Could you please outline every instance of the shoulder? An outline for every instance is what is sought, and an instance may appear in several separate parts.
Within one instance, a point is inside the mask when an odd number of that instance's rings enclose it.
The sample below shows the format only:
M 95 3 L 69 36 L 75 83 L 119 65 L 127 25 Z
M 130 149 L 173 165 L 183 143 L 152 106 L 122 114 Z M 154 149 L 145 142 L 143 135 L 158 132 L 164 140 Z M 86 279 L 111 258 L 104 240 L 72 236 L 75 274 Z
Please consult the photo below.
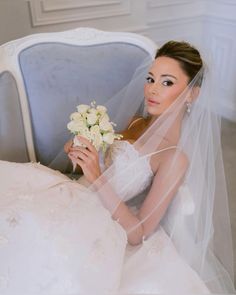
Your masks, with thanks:
M 119 132 L 123 135 L 123 139 L 131 139 L 135 141 L 145 129 L 147 125 L 146 126 L 146 121 L 144 117 L 138 116 L 134 116 L 129 123 L 126 129 L 121 132 Z
M 140 116 L 134 116 L 130 122 L 127 128 L 128 129 L 130 129 L 137 126 L 138 125 L 145 123 L 145 118 Z
M 185 172 L 188 169 L 189 165 L 189 161 L 188 157 L 185 152 L 177 148 L 169 150 L 163 152 L 163 156 L 161 161 L 160 162 L 160 166 L 164 167 L 162 168 L 170 167 L 170 165 L 175 172 L 176 170 Z
M 153 184 L 158 183 L 158 186 L 163 185 L 168 185 L 174 183 L 178 186 L 182 182 L 187 171 L 189 166 L 189 161 L 187 155 L 182 151 L 177 151 L 177 149 L 173 149 L 173 150 L 164 151 L 160 161 L 154 175 Z

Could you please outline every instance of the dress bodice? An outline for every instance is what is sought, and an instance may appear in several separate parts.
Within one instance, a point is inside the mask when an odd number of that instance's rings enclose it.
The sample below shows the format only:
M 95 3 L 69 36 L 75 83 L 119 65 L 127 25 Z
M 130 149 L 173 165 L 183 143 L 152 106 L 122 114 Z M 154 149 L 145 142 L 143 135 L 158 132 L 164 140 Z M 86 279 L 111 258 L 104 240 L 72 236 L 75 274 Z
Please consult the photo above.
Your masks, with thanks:
M 113 172 L 116 176 L 113 182 L 111 179 L 111 182 L 115 189 L 118 195 L 125 201 L 129 200 L 146 189 L 151 182 L 153 177 L 153 172 L 150 165 L 149 157 L 145 157 L 141 158 L 138 152 L 134 147 L 134 146 L 127 141 L 123 140 L 116 140 L 109 148 L 105 156 L 105 168 L 108 168 L 113 163 Z M 127 182 L 129 184 L 127 187 Z

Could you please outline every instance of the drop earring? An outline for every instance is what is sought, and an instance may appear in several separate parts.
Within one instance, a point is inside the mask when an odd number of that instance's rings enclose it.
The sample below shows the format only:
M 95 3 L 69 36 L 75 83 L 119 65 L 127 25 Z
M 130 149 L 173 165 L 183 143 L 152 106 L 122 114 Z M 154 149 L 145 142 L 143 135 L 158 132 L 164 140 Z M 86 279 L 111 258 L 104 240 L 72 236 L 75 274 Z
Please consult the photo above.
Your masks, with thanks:
M 192 106 L 191 102 L 186 102 L 186 111 L 189 115 L 191 112 L 191 106 Z

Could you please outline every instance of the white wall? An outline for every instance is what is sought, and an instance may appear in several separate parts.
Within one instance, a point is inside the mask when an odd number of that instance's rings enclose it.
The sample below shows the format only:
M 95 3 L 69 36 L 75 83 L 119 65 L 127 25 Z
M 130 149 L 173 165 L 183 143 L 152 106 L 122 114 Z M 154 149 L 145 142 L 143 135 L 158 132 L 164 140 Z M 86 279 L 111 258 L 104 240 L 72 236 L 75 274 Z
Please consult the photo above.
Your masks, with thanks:
M 169 39 L 182 40 L 188 40 L 198 47 L 213 51 L 213 57 L 216 62 L 216 69 L 219 73 L 222 95 L 222 99 L 219 103 L 219 112 L 225 117 L 236 121 L 236 85 L 235 81 L 236 71 L 236 0 L 0 0 L 0 44 L 33 33 L 64 30 L 81 26 L 93 27 L 104 30 L 117 31 L 130 31 L 139 33 L 150 37 L 160 45 Z
M 219 83 L 221 86 L 221 99 L 218 105 L 220 113 L 225 117 L 234 121 L 236 121 L 236 1 L 234 0 L 208 0 L 206 8 L 206 13 L 203 18 L 204 28 L 205 28 L 203 32 L 204 44 L 211 50 L 216 66 L 216 70 L 219 77 Z
M 0 44 L 26 35 L 40 32 L 59 31 L 73 28 L 81 26 L 93 27 L 105 30 L 138 31 L 146 28 L 145 11 L 145 0 L 0 0 Z

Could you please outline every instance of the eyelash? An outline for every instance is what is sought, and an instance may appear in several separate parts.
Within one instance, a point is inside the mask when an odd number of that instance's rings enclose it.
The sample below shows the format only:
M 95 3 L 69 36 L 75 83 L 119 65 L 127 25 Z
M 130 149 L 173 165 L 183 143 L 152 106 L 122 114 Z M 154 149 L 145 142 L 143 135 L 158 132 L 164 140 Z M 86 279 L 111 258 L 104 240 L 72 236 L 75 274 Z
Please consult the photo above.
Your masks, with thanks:
M 169 87 L 173 85 L 174 83 L 170 80 L 166 80 L 162 82 L 163 85 Z M 154 83 L 154 79 L 151 77 L 147 77 L 146 79 L 147 83 L 150 83 L 148 84 L 153 83 Z M 166 83 L 168 84 L 163 84 Z
M 164 82 L 163 80 L 163 85 L 169 87 L 173 85 L 174 83 L 173 82 L 169 80 L 165 80 Z M 164 83 L 167 83 L 167 85 L 164 85 Z
M 147 84 L 148 83 L 154 83 L 154 79 L 151 77 L 146 77 Z

